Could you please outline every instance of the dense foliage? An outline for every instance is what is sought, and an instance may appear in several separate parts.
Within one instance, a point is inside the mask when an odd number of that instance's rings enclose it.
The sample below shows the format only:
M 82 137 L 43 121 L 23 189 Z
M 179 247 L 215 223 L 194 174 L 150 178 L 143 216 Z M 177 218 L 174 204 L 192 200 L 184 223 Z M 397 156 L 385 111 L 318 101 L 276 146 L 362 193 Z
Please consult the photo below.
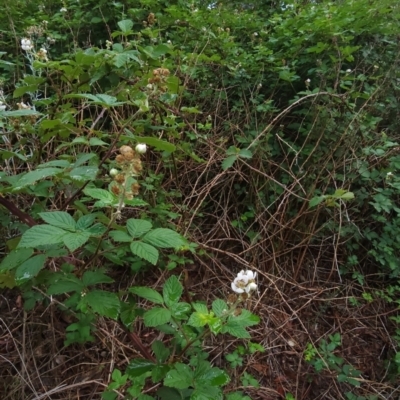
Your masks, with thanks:
M 22 293 L 24 310 L 32 312 L 40 305 L 55 304 L 73 317 L 65 332 L 64 346 L 83 346 L 95 339 L 96 327 L 103 318 L 114 320 L 135 335 L 134 325 L 141 321 L 169 339 L 152 341 L 152 353 L 130 361 L 124 373 L 115 368 L 103 394 L 104 399 L 117 399 L 124 387 L 126 398 L 243 399 L 243 391 L 223 389 L 231 379 L 223 369 L 215 367 L 204 346 L 204 337 L 223 335 L 249 340 L 248 328 L 259 323 L 259 317 L 238 306 L 245 298 L 227 299 L 218 292 L 212 302 L 205 298 L 194 300 L 186 284 L 187 270 L 193 263 L 207 263 L 216 256 L 228 263 L 233 278 L 240 269 L 256 269 L 265 279 L 277 276 L 297 282 L 344 282 L 360 285 L 360 299 L 351 297 L 352 306 L 359 307 L 376 299 L 393 308 L 398 305 L 400 237 L 399 48 L 400 8 L 391 0 L 249 2 L 119 1 L 67 0 L 61 4 L 46 0 L 8 2 L 0 18 L 0 116 L 2 169 L 0 173 L 0 229 L 6 240 L 1 249 L 0 287 Z M 340 333 L 326 332 L 326 339 L 303 348 L 305 358 L 317 371 L 332 370 L 348 399 L 365 399 L 362 392 L 353 392 L 360 384 L 361 372 L 333 353 L 341 344 Z M 400 336 L 394 324 L 390 329 L 395 344 L 386 355 L 386 367 L 395 380 L 400 363 L 396 345 Z M 245 350 L 235 350 L 226 358 L 231 369 L 242 366 L 243 357 L 265 349 L 254 343 Z M 150 289 L 146 276 L 155 268 L 168 275 L 161 290 Z M 137 284 L 125 285 L 125 274 L 136 277 Z M 242 387 L 257 385 L 250 374 Z M 149 379 L 157 386 L 158 392 L 149 390 Z

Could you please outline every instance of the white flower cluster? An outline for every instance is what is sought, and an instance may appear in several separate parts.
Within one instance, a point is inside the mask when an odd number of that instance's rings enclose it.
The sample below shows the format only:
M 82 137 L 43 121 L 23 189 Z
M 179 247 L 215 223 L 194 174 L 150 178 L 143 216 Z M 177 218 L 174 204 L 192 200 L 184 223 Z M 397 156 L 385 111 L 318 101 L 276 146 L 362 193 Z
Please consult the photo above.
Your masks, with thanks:
M 21 40 L 21 44 L 22 50 L 28 51 L 32 50 L 33 46 L 31 42 L 32 41 L 26 38 L 24 38 Z
M 247 271 L 241 270 L 237 275 L 237 276 L 231 284 L 231 287 L 233 291 L 240 294 L 245 293 L 250 293 L 257 290 L 257 285 L 255 281 L 257 274 L 257 273 L 250 270 L 245 270 Z

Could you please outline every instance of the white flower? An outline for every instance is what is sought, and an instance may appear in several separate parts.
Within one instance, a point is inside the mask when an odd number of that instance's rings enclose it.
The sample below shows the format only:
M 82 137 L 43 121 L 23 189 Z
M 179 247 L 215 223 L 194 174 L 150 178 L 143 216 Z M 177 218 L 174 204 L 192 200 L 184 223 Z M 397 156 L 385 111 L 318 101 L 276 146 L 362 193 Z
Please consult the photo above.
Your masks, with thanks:
M 144 154 L 146 152 L 147 148 L 146 144 L 138 144 L 135 148 L 136 152 L 138 152 L 140 154 Z
M 310 84 L 311 80 L 309 78 L 305 81 L 307 83 L 305 84 Z
M 32 49 L 33 47 L 33 46 L 30 40 L 26 38 L 22 38 L 24 39 L 21 39 L 21 46 L 23 50 L 28 51 Z
M 392 179 L 394 175 L 393 174 L 392 172 L 387 172 L 386 176 L 386 180 L 387 178 L 388 180 Z
M 353 71 L 351 69 L 347 69 L 346 72 L 347 73 L 351 73 Z
M 5 111 L 6 109 L 6 105 L 2 104 L 0 106 L 0 111 Z
M 63 12 L 67 12 L 67 8 L 63 7 L 60 9 L 60 12 L 65 13 Z
M 255 32 L 254 31 L 253 36 L 257 37 L 259 35 L 257 34 L 259 33 Z
M 245 270 L 247 271 L 241 270 L 237 275 L 237 276 L 231 284 L 231 287 L 234 292 L 241 294 L 245 292 L 250 293 L 256 290 L 257 290 L 257 285 L 255 282 L 255 278 L 256 280 L 257 273 L 250 270 Z
M 43 48 L 39 48 L 41 49 L 39 51 L 45 54 L 47 53 L 47 50 Z

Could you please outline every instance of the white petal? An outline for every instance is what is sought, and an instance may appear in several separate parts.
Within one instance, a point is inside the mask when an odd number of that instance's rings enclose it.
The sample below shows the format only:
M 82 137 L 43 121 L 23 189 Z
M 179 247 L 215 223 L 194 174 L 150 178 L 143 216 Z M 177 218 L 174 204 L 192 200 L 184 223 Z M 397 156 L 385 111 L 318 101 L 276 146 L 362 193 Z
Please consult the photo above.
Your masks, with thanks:
M 244 290 L 240 288 L 237 287 L 233 281 L 231 284 L 231 286 L 232 290 L 237 293 L 239 293 L 239 294 L 244 292 Z
M 257 284 L 253 282 L 251 282 L 248 286 L 247 284 L 246 291 L 248 294 L 251 291 L 253 291 L 257 290 Z

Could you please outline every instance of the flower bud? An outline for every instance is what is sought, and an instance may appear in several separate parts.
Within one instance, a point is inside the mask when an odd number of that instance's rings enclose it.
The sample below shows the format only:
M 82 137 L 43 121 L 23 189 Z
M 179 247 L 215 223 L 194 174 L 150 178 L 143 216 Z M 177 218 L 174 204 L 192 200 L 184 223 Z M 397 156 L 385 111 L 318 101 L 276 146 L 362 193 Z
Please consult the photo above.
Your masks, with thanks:
M 112 168 L 109 173 L 110 176 L 115 177 L 119 172 L 116 168 Z
M 140 154 L 144 154 L 146 152 L 147 148 L 146 144 L 138 144 L 135 148 L 136 152 Z

